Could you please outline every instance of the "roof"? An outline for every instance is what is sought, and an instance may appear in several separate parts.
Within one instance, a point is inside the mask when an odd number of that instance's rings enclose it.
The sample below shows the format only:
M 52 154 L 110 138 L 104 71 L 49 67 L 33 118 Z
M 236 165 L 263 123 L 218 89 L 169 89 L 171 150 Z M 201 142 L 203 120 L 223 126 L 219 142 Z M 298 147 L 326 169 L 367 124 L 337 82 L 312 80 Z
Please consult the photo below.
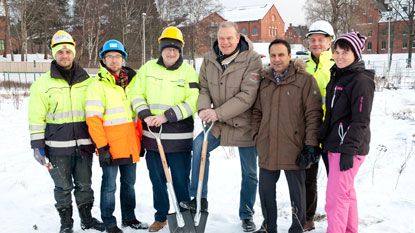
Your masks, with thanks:
M 264 18 L 266 14 L 270 9 L 273 5 L 274 4 L 260 4 L 262 5 L 241 6 L 232 8 L 228 8 L 223 11 L 223 12 L 219 14 L 224 18 L 229 21 L 236 22 L 252 21 L 256 21 Z

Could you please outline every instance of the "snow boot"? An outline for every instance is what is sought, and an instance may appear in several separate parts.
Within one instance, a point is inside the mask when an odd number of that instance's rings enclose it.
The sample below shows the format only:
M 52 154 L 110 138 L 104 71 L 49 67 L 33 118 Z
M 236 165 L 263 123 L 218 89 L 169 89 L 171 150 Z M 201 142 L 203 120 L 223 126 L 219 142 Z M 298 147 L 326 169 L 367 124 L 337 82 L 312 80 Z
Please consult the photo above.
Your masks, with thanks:
M 256 230 L 256 226 L 252 219 L 246 219 L 242 220 L 242 227 L 244 232 L 251 232 Z
M 102 232 L 105 231 L 105 227 L 104 223 L 101 222 L 95 218 L 92 217 L 91 212 L 92 207 L 92 203 L 86 203 L 88 204 L 83 204 L 79 206 L 78 205 L 78 209 L 81 221 L 81 229 L 83 230 L 90 229 L 94 229 Z
M 73 227 L 72 210 L 72 206 L 67 208 L 58 209 L 58 211 L 60 218 L 61 225 L 59 233 L 73 233 Z
M 119 228 L 116 226 L 112 227 L 107 229 L 107 233 L 123 233 L 123 231 Z
M 147 223 L 140 222 L 140 221 L 136 219 L 134 219 L 130 220 L 122 221 L 122 226 L 125 227 L 130 227 L 134 229 L 148 229 L 149 227 Z
M 194 198 L 190 201 L 184 201 L 180 202 L 180 207 L 181 207 L 188 210 L 195 211 L 196 211 L 196 198 Z M 201 198 L 201 211 L 203 212 L 207 212 L 208 208 L 208 202 L 206 198 Z

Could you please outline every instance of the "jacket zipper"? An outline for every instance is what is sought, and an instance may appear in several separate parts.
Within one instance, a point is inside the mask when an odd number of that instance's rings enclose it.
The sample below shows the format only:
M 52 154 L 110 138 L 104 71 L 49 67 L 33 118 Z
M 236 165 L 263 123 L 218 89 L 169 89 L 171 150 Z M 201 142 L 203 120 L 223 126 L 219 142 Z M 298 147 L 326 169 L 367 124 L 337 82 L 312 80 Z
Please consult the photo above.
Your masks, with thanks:
M 340 144 L 341 146 L 344 142 L 344 139 L 347 134 L 347 133 L 350 128 L 350 124 L 344 133 L 343 123 L 341 121 L 338 128 L 338 134 L 340 138 Z

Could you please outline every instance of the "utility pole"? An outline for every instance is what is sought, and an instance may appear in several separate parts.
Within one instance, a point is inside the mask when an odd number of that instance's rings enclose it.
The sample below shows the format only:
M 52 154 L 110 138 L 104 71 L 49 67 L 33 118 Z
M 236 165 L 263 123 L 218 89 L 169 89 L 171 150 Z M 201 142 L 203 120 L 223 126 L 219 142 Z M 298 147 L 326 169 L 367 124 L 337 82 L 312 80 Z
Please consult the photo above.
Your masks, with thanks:
M 143 50 L 142 55 L 142 63 L 144 66 L 146 59 L 146 46 L 145 39 L 146 35 L 145 30 L 145 25 L 146 13 L 143 12 L 142 15 L 142 28 L 143 32 L 142 45 Z

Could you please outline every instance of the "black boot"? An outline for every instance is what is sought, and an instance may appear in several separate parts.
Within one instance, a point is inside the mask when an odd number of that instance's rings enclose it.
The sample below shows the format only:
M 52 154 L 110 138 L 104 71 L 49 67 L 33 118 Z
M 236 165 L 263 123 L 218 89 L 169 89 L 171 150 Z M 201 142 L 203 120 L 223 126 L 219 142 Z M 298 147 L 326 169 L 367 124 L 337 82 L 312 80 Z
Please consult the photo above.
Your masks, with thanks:
M 60 215 L 61 227 L 59 233 L 73 233 L 73 226 L 72 211 L 72 207 L 67 207 L 69 208 L 58 209 L 59 217 Z
M 196 211 L 196 198 L 194 198 L 190 201 L 184 201 L 180 202 L 180 207 L 193 211 Z M 208 202 L 206 198 L 201 198 L 201 211 L 207 212 L 208 208 Z
M 91 212 L 92 207 L 92 203 L 89 203 L 85 204 L 78 206 L 78 209 L 81 221 L 81 229 L 83 230 L 90 229 L 94 229 L 102 232 L 105 231 L 105 225 L 101 222 L 95 218 L 92 217 Z

